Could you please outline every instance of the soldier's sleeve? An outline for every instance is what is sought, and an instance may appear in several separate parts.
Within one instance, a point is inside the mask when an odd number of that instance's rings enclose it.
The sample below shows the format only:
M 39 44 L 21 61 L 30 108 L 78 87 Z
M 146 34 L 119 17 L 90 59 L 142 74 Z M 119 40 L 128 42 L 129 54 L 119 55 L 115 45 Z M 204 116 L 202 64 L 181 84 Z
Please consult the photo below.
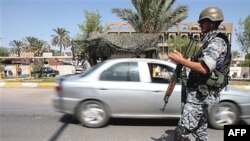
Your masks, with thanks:
M 224 59 L 227 51 L 227 45 L 225 41 L 221 38 L 217 37 L 215 39 L 211 40 L 207 47 L 202 51 L 203 55 L 203 58 L 200 60 L 209 70 L 210 71 L 214 70 L 217 66 L 219 62 L 223 62 Z

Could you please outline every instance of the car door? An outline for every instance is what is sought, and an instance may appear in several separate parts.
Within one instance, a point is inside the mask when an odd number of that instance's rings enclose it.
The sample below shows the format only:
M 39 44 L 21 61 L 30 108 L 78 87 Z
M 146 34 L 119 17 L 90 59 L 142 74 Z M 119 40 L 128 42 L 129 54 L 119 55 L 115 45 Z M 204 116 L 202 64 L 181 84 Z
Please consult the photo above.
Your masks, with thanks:
M 144 77 L 139 74 L 138 66 L 138 62 L 121 62 L 113 65 L 101 73 L 100 78 L 100 82 L 98 82 L 99 87 L 98 92 L 99 96 L 101 99 L 103 101 L 109 106 L 111 110 L 113 115 L 120 115 L 118 116 L 126 115 L 124 116 L 143 115 L 147 110 L 147 108 L 144 108 L 148 105 L 147 102 L 147 98 L 148 92 L 146 88 L 145 90 L 145 84 L 141 82 L 141 77 Z
M 150 76 L 151 80 L 149 84 L 148 82 L 146 87 L 147 87 L 149 92 L 147 94 L 147 99 L 149 99 L 148 104 L 149 104 L 148 109 L 148 113 L 155 116 L 159 116 L 164 115 L 168 117 L 176 117 L 180 115 L 181 111 L 181 85 L 177 83 L 170 98 L 166 106 L 166 108 L 163 113 L 160 109 L 163 108 L 164 102 L 164 96 L 170 82 L 171 76 L 173 75 L 174 71 L 175 68 L 173 68 L 164 64 L 153 62 L 155 63 L 147 63 L 148 68 L 150 71 Z

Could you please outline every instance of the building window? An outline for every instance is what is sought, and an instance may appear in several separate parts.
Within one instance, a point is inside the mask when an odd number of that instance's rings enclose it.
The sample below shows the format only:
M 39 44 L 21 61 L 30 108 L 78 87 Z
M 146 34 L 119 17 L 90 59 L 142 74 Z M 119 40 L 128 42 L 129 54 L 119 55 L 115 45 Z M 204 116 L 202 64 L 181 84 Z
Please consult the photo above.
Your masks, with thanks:
M 114 25 L 110 25 L 108 28 L 108 30 L 119 30 L 118 26 Z

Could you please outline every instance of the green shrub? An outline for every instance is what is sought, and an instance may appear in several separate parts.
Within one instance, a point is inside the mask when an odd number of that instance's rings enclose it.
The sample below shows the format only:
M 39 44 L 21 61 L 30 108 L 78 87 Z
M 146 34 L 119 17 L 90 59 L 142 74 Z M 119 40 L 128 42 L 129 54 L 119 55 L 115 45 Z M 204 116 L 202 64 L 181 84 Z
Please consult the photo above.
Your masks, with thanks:
M 36 76 L 34 77 L 36 78 L 40 78 L 41 76 L 41 72 L 42 74 L 41 70 L 44 65 L 44 63 L 43 59 L 39 59 L 35 61 L 34 64 L 30 65 L 32 66 L 32 75 Z

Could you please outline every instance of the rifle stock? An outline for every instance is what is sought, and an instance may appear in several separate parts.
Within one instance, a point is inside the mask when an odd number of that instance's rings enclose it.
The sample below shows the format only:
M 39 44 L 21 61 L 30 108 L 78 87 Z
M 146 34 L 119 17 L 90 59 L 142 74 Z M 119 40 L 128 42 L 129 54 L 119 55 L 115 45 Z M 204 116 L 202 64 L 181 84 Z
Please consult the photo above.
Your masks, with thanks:
M 178 64 L 177 65 L 173 75 L 172 74 L 171 79 L 166 92 L 164 98 L 164 103 L 165 101 L 163 108 L 161 109 L 162 113 L 164 111 L 167 104 L 170 96 L 171 96 L 172 93 L 178 80 L 179 77 L 180 79 L 180 74 L 182 70 L 183 66 L 184 65 Z M 194 41 L 197 41 L 197 39 L 195 39 L 192 37 L 191 36 L 187 49 L 186 48 L 185 52 L 183 56 L 186 60 L 187 59 L 189 54 L 191 50 L 191 48 L 193 45 Z

